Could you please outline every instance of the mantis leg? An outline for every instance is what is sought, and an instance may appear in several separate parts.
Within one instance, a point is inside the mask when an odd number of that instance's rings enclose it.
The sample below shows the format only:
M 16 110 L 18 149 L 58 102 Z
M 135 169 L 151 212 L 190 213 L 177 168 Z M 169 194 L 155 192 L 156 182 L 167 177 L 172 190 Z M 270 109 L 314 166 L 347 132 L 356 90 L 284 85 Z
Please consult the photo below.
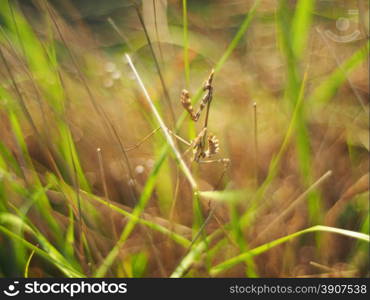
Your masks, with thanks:
M 225 167 L 226 170 L 229 167 L 230 163 L 230 159 L 226 158 L 221 158 L 219 159 L 202 160 L 199 161 L 199 163 L 205 163 L 203 164 L 212 163 L 222 163 Z
M 138 148 L 144 143 L 152 136 L 158 131 L 162 128 L 158 127 L 147 135 L 141 140 L 137 143 L 132 146 L 125 149 L 125 151 L 130 151 L 134 150 Z M 171 134 L 176 138 L 188 146 L 191 146 L 192 144 L 176 134 L 170 130 L 168 130 L 170 134 Z
M 192 143 L 184 139 L 170 130 L 168 128 L 168 132 L 180 141 L 188 146 L 191 146 L 192 144 Z
M 134 145 L 125 149 L 125 151 L 130 151 L 134 150 L 138 148 L 144 143 L 160 129 L 160 127 L 157 128 L 147 135 L 140 141 Z

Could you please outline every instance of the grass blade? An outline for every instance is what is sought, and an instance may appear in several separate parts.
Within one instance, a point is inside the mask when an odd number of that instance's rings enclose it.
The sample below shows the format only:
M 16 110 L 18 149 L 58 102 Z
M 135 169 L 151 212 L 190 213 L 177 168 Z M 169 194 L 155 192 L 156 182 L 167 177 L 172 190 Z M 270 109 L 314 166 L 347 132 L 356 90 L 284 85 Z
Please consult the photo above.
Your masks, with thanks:
M 297 3 L 296 10 L 292 22 L 292 29 L 291 33 L 292 37 L 292 46 L 294 55 L 298 58 L 301 58 L 303 54 L 305 49 L 306 49 L 307 39 L 311 25 L 312 11 L 315 6 L 315 0 L 299 0 Z
M 183 53 L 184 64 L 185 76 L 186 88 L 188 89 L 190 85 L 190 78 L 189 57 L 189 46 L 188 31 L 187 4 L 187 0 L 183 0 L 182 3 L 183 23 L 183 45 L 184 55 Z
M 339 234 L 361 240 L 370 243 L 370 236 L 366 234 L 358 232 L 343 229 L 332 227 L 317 225 L 291 234 L 270 242 L 262 245 L 225 261 L 215 266 L 211 270 L 211 274 L 216 275 L 223 271 L 228 269 L 239 263 L 243 263 L 247 259 L 254 256 L 261 254 L 269 250 L 274 247 L 307 233 L 316 232 L 329 232 Z
M 33 250 L 32 251 L 26 263 L 24 274 L 24 277 L 27 278 L 28 278 L 29 270 L 29 266 L 32 259 L 35 253 L 35 249 Z
M 31 234 L 35 237 L 45 250 L 39 248 L 13 232 L 4 226 L 0 224 L 0 230 L 11 238 L 16 240 L 26 247 L 36 252 L 37 254 L 46 259 L 62 271 L 66 276 L 71 277 L 84 277 L 84 275 L 75 269 L 51 243 L 39 232 L 34 228 L 30 226 L 23 220 L 17 216 L 9 213 L 0 213 L 0 223 L 4 224 L 8 224 L 19 227 L 23 228 L 26 232 Z
M 162 119 L 159 113 L 149 95 L 145 87 L 143 82 L 131 60 L 130 56 L 127 54 L 125 54 L 127 60 L 132 70 L 147 101 L 162 130 L 167 142 L 174 154 L 176 159 L 188 180 L 193 190 L 195 191 L 199 190 L 197 184 L 194 178 L 186 164 L 182 158 L 181 155 L 176 146 L 171 135 L 169 134 L 169 130 Z
M 341 66 L 337 68 L 329 75 L 324 79 L 318 87 L 316 87 L 307 100 L 309 103 L 313 103 L 324 104 L 330 101 L 335 95 L 338 89 L 341 85 L 346 79 L 349 74 L 360 64 L 368 58 L 369 52 L 370 41 L 368 41 L 365 46 L 364 46 L 353 54 L 350 58 L 343 62 Z
M 96 201 L 107 206 L 108 207 L 124 216 L 129 218 L 140 224 L 144 225 L 151 229 L 161 233 L 168 236 L 174 241 L 180 245 L 184 247 L 189 247 L 190 243 L 190 241 L 179 234 L 176 233 L 154 222 L 142 218 L 136 214 L 128 212 L 109 202 L 105 201 L 105 200 L 91 194 L 91 198 Z
M 179 278 L 183 276 L 189 269 L 192 265 L 193 263 L 197 261 L 202 253 L 207 249 L 210 242 L 219 235 L 219 234 L 223 232 L 221 230 L 217 230 L 212 234 L 208 236 L 204 239 L 199 242 L 194 246 L 191 249 L 187 255 L 183 258 L 174 271 L 170 276 L 170 278 Z

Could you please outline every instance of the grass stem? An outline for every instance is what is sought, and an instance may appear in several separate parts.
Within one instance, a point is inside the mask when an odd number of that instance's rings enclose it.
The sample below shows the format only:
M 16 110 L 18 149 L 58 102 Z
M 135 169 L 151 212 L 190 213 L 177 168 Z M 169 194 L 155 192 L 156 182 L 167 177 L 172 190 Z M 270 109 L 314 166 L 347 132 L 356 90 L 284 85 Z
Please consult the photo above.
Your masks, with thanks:
M 170 134 L 168 129 L 150 97 L 148 92 L 130 57 L 128 54 L 124 54 L 128 62 L 143 93 L 158 123 L 161 128 L 165 138 L 168 144 L 172 150 L 174 154 L 176 159 L 189 182 L 194 192 L 198 192 L 198 186 L 192 174 L 186 164 L 182 158 L 180 153 L 176 147 L 174 140 Z

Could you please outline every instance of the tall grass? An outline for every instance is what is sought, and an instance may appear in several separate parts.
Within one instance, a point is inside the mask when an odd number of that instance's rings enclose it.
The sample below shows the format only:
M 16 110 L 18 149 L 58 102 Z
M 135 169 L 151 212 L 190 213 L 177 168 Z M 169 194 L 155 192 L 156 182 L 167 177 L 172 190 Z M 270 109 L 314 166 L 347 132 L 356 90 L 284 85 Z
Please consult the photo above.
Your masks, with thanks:
M 370 264 L 365 254 L 369 248 L 367 185 L 356 179 L 368 171 L 366 147 L 359 136 L 350 136 L 344 112 L 347 106 L 356 111 L 354 126 L 361 132 L 367 107 L 344 88 L 349 76 L 365 77 L 360 71 L 369 52 L 369 42 L 359 41 L 342 63 L 329 71 L 315 61 L 312 38 L 316 31 L 315 1 L 299 0 L 295 5 L 279 0 L 276 9 L 267 9 L 260 0 L 239 7 L 234 17 L 216 11 L 226 3 L 197 4 L 183 0 L 178 7 L 169 4 L 168 14 L 176 25 L 168 24 L 176 42 L 158 45 L 167 62 L 157 58 L 140 6 L 133 4 L 124 8 L 131 25 L 109 16 L 107 26 L 124 45 L 116 52 L 120 59 L 97 48 L 88 24 L 74 27 L 79 39 L 57 9 L 47 2 L 38 2 L 32 8 L 16 1 L 0 0 L 0 207 L 0 276 L 64 276 L 68 277 L 139 276 L 189 277 L 194 276 L 274 276 L 297 275 L 296 269 L 303 268 L 298 255 L 306 249 L 317 263 L 330 266 L 342 262 L 348 267 L 355 268 L 358 276 L 368 276 L 361 266 Z M 175 141 L 169 130 L 181 136 L 185 130 L 192 139 L 197 135 L 198 125 L 186 122 L 187 115 L 175 97 L 183 87 L 194 91 L 192 105 L 197 105 L 203 92 L 200 81 L 211 69 L 215 70 L 215 89 L 209 126 L 220 138 L 221 156 L 231 158 L 231 168 L 208 164 L 196 166 L 187 155 L 188 151 Z M 271 57 L 279 61 L 277 70 L 268 58 L 260 65 L 257 54 L 253 62 L 248 54 L 273 48 Z M 269 46 L 260 50 L 253 45 L 260 39 L 266 43 L 266 36 L 261 36 L 269 25 L 274 29 Z M 336 201 L 343 203 L 337 217 L 330 225 L 326 220 Z M 211 45 L 223 45 L 221 53 L 194 43 L 204 40 Z M 224 31 L 211 18 L 219 19 L 230 27 Z M 334 106 L 340 112 L 329 118 L 327 110 Z M 104 71 L 104 65 L 113 62 L 115 71 Z M 282 76 L 271 84 L 271 71 Z M 353 153 L 342 151 L 351 140 Z M 137 146 L 129 147 L 145 136 L 150 137 Z M 200 15 L 194 7 L 204 7 Z M 100 86 L 107 79 L 110 84 L 105 87 Z M 322 72 L 321 80 L 312 80 Z M 312 270 L 305 264 L 305 273 Z M 351 237 L 344 241 L 339 236 Z

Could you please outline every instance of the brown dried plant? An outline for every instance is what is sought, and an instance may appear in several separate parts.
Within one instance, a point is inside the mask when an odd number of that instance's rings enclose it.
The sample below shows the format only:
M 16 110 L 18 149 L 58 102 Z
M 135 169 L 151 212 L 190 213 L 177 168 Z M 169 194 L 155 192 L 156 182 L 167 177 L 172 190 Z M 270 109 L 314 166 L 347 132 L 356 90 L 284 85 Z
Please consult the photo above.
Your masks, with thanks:
M 187 144 L 193 149 L 193 156 L 192 160 L 199 163 L 221 162 L 227 166 L 230 162 L 229 159 L 224 158 L 220 159 L 208 159 L 219 152 L 219 142 L 216 136 L 208 133 L 208 123 L 210 107 L 213 97 L 213 90 L 212 81 L 213 83 L 214 70 L 212 70 L 208 78 L 205 82 L 202 89 L 206 92 L 201 101 L 199 108 L 196 112 L 192 106 L 190 96 L 188 91 L 184 89 L 181 94 L 181 102 L 186 111 L 188 112 L 192 120 L 196 122 L 198 121 L 204 108 L 207 107 L 205 119 L 203 128 L 196 138 L 192 142 Z

